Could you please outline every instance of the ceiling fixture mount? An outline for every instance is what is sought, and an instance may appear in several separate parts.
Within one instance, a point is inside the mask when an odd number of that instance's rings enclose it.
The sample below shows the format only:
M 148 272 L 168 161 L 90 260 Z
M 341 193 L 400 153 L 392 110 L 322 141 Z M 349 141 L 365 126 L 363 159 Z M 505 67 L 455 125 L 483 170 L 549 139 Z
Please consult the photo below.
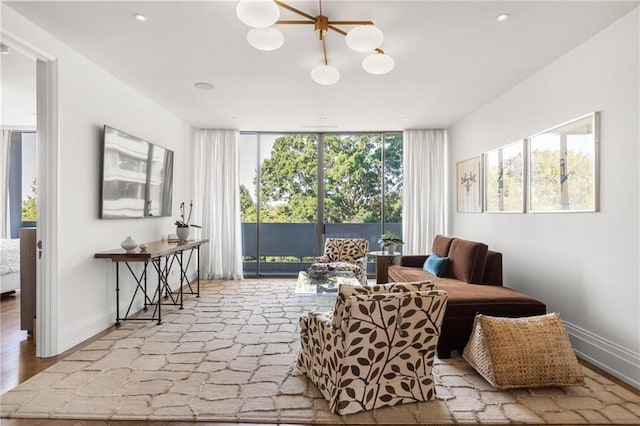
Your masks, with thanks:
M 252 28 L 247 35 L 247 39 L 250 45 L 257 49 L 265 51 L 276 50 L 284 44 L 284 35 L 272 25 L 301 24 L 312 24 L 319 37 L 321 43 L 323 63 L 311 69 L 311 78 L 320 85 L 330 85 L 336 83 L 340 78 L 340 71 L 329 64 L 325 39 L 329 30 L 336 32 L 346 37 L 346 43 L 348 47 L 357 52 L 372 52 L 361 61 L 363 69 L 372 74 L 379 75 L 389 73 L 395 66 L 395 61 L 380 48 L 384 39 L 382 31 L 374 25 L 373 21 L 334 21 L 322 14 L 322 0 L 319 0 L 319 15 L 315 17 L 282 2 L 277 0 L 240 0 L 236 8 L 237 17 L 244 23 Z M 290 11 L 304 18 L 303 20 L 280 20 L 280 8 Z M 335 25 L 355 25 L 349 32 L 341 29 Z

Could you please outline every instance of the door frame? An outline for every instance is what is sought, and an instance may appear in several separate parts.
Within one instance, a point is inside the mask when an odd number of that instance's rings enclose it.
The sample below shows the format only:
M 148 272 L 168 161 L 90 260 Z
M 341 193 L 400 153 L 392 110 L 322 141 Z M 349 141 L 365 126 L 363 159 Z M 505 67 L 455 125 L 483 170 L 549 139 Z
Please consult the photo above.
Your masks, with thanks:
M 36 322 L 34 331 L 35 335 L 37 357 L 50 357 L 58 354 L 58 271 L 59 179 L 58 99 L 58 63 L 55 57 L 30 44 L 3 28 L 0 34 L 3 43 L 12 49 L 36 61 L 36 91 L 37 113 L 36 119 L 37 155 L 37 179 L 38 183 L 37 200 L 37 223 L 36 240 L 42 244 L 41 250 L 37 250 L 41 255 L 36 265 Z

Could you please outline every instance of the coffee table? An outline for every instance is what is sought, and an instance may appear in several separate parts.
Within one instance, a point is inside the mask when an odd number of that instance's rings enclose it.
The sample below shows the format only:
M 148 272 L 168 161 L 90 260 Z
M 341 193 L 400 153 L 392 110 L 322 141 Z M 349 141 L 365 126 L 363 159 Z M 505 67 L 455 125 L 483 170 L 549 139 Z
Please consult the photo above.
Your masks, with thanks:
M 340 284 L 349 285 L 361 285 L 353 272 L 349 271 L 332 271 L 325 275 L 314 277 L 311 276 L 304 271 L 300 271 L 299 273 L 295 291 L 296 294 L 319 295 L 335 295 L 337 292 Z

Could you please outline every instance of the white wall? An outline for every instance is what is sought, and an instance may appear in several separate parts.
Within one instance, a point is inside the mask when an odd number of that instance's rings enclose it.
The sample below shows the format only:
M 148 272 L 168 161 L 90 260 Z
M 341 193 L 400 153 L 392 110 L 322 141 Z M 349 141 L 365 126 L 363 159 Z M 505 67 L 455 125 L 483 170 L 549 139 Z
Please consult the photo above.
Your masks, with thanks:
M 113 325 L 115 316 L 115 266 L 111 261 L 94 259 L 94 253 L 117 248 L 128 235 L 141 242 L 158 240 L 169 233 L 175 233 L 174 217 L 131 220 L 99 220 L 102 128 L 106 124 L 163 146 L 174 151 L 174 175 L 173 214 L 177 216 L 177 206 L 187 195 L 187 181 L 190 127 L 185 123 L 51 36 L 3 4 L 2 9 L 2 29 L 38 50 L 55 57 L 58 63 L 59 192 L 58 291 L 58 307 L 57 354 Z M 121 266 L 121 308 L 127 306 L 135 285 L 125 269 Z M 155 283 L 155 274 L 150 267 L 149 277 Z M 176 270 L 172 279 L 177 280 Z
M 11 49 L 9 54 L 2 55 L 0 71 L 1 96 L 0 103 L 0 127 L 14 129 L 35 130 L 36 124 L 36 62 L 17 51 Z
M 505 285 L 520 290 L 545 302 L 549 312 L 559 312 L 564 319 L 577 354 L 640 388 L 640 332 L 639 167 L 640 116 L 639 97 L 639 15 L 637 9 L 481 109 L 455 124 L 449 130 L 451 151 L 450 168 L 455 171 L 455 163 L 594 111 L 601 111 L 600 212 L 566 214 L 456 214 L 455 201 L 455 176 L 450 179 L 451 235 L 487 242 L 490 248 L 503 252 Z

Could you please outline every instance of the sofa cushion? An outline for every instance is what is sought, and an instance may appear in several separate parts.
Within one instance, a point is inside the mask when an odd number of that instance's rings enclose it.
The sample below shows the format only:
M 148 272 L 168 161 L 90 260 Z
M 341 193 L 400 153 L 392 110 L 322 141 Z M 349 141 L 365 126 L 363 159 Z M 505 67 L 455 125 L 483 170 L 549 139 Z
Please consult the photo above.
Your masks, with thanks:
M 420 267 L 392 265 L 388 267 L 388 280 L 390 283 L 395 282 L 417 282 L 425 280 L 437 280 L 437 277 L 425 271 Z M 421 264 L 424 264 L 424 259 Z
M 443 277 L 447 272 L 449 264 L 449 258 L 445 257 L 441 257 L 436 254 L 431 254 L 425 261 L 423 265 L 423 270 L 432 274 L 438 277 Z
M 434 238 L 432 245 L 432 249 L 431 252 L 441 257 L 447 257 L 452 243 L 452 241 L 456 238 L 443 236 L 438 234 Z
M 546 305 L 535 298 L 507 287 L 499 286 L 490 286 L 464 283 L 456 279 L 450 278 L 436 278 L 435 287 L 439 290 L 446 291 L 449 295 L 449 302 L 447 310 L 447 317 L 452 318 L 457 317 L 474 318 L 477 313 L 505 317 L 517 317 L 537 315 L 546 313 Z
M 483 243 L 459 239 L 456 238 L 452 241 L 448 256 L 451 261 L 448 276 L 462 281 L 468 283 L 481 283 L 484 275 L 485 264 L 488 246 Z
M 567 333 L 558 313 L 522 318 L 502 318 L 480 315 L 475 318 L 471 339 L 464 349 L 463 356 L 489 383 L 500 389 L 528 387 L 580 385 L 584 383 L 584 375 L 570 344 Z
M 382 294 L 387 293 L 398 293 L 416 291 L 426 291 L 434 289 L 433 281 L 427 280 L 416 282 L 404 282 L 392 283 L 369 286 L 364 286 L 340 285 L 332 319 L 332 325 L 339 328 L 343 318 L 345 305 L 348 297 L 356 295 Z

